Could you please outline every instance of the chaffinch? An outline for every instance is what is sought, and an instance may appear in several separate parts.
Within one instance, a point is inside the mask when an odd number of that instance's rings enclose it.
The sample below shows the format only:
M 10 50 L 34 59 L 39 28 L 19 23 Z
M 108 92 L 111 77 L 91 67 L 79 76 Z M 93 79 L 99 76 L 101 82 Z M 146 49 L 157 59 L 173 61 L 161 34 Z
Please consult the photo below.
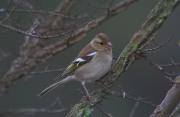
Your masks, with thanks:
M 67 82 L 74 80 L 80 81 L 85 91 L 87 96 L 90 96 L 87 89 L 85 85 L 85 83 L 90 82 L 92 82 L 99 79 L 103 76 L 111 69 L 112 59 L 112 45 L 110 41 L 107 39 L 109 39 L 107 35 L 103 33 L 99 33 L 81 50 L 77 57 L 65 70 L 62 74 L 62 77 L 66 76 L 65 78 L 59 81 L 54 83 L 48 87 L 43 90 L 39 95 L 41 96 L 52 90 L 61 85 Z

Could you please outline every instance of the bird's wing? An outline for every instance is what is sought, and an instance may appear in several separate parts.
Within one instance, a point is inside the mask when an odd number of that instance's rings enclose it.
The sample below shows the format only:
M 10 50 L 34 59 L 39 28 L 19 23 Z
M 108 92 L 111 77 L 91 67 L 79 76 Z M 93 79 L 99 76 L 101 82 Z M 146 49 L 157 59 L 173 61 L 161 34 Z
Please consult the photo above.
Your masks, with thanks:
M 95 50 L 94 52 L 88 53 L 87 55 L 76 58 L 65 70 L 62 74 L 62 76 L 66 76 L 65 75 L 73 73 L 73 72 L 81 66 L 87 63 L 92 60 L 92 59 L 96 54 Z

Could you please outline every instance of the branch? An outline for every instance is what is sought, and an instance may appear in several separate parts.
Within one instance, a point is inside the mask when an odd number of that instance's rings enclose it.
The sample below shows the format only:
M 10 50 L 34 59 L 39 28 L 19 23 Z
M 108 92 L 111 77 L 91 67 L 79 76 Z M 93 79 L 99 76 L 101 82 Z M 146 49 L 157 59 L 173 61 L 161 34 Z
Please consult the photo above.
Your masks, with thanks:
M 178 0 L 160 0 L 157 5 L 153 8 L 151 12 L 147 18 L 144 24 L 143 23 L 139 31 L 134 34 L 130 41 L 126 46 L 119 56 L 117 60 L 113 66 L 113 73 L 109 73 L 106 77 L 107 78 L 102 79 L 106 88 L 111 88 L 114 82 L 118 79 L 119 79 L 122 74 L 127 70 L 128 66 L 129 66 L 135 61 L 136 57 L 135 58 L 136 52 L 138 52 L 140 48 L 144 46 L 149 40 L 151 36 L 155 34 L 157 31 L 162 25 L 166 20 L 176 6 L 179 2 Z M 105 96 L 108 96 L 108 93 L 104 93 L 107 91 L 103 87 L 99 87 L 91 93 L 92 99 L 90 105 L 83 97 L 79 103 L 74 105 L 70 111 L 66 116 L 67 117 L 78 117 L 88 114 L 92 113 L 92 107 L 99 103 L 103 100 Z
M 48 59 L 59 53 L 70 46 L 79 41 L 83 39 L 87 32 L 93 29 L 114 16 L 120 13 L 126 9 L 133 3 L 138 0 L 125 0 L 120 2 L 116 5 L 111 7 L 109 11 L 111 12 L 107 14 L 107 13 L 94 19 L 86 24 L 85 26 L 75 30 L 73 34 L 67 34 L 71 36 L 65 38 L 65 39 L 48 46 L 47 45 L 43 45 L 44 43 L 48 39 L 42 39 L 29 37 L 27 36 L 25 41 L 21 48 L 20 52 L 20 56 L 15 60 L 14 61 L 11 67 L 7 73 L 0 80 L 0 93 L 2 94 L 18 80 L 22 79 L 26 75 L 36 68 L 39 64 L 44 62 Z M 51 31 L 51 26 L 49 26 L 49 22 L 51 25 L 52 19 L 44 24 L 39 24 L 35 22 L 35 26 L 30 27 L 30 32 L 33 34 L 44 35 L 49 34 Z
M 171 117 L 179 117 L 180 115 L 180 101 L 179 103 L 173 111 L 170 116 Z
M 161 103 L 161 104 L 157 106 L 153 113 L 152 113 L 150 117 L 169 117 L 169 116 L 175 108 L 180 102 L 180 76 L 178 76 L 175 81 L 174 85 L 172 87 L 167 93 L 165 97 Z
M 52 18 L 55 18 L 57 20 L 54 20 L 53 24 L 52 22 L 52 27 L 56 27 L 60 25 L 58 24 L 64 23 L 62 21 L 64 17 L 64 15 L 68 13 L 71 8 L 73 4 L 73 0 L 64 0 L 62 4 L 59 4 L 60 6 L 59 5 L 55 11 L 56 12 L 63 15 L 59 16 L 54 15 L 56 16 Z
M 135 103 L 129 115 L 129 117 L 134 117 L 135 113 L 138 108 L 140 103 L 139 102 L 135 102 Z

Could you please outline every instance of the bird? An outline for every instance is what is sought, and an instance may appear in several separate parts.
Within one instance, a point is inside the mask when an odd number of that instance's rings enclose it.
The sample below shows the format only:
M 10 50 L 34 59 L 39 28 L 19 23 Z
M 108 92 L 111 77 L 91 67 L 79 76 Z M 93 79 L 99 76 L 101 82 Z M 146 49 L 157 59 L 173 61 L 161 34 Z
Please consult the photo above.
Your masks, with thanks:
M 49 86 L 42 91 L 40 92 L 39 96 L 44 96 L 42 95 L 46 94 L 59 86 L 64 84 L 70 81 L 77 80 L 75 81 L 80 81 L 85 92 L 88 97 L 90 97 L 90 95 L 87 88 L 86 87 L 86 83 L 94 82 L 94 81 L 98 80 L 111 70 L 112 62 L 113 58 L 112 51 L 112 44 L 108 36 L 104 33 L 99 33 L 94 36 L 94 37 L 79 53 L 78 55 L 65 70 L 62 74 L 61 77 L 66 77 L 54 83 Z

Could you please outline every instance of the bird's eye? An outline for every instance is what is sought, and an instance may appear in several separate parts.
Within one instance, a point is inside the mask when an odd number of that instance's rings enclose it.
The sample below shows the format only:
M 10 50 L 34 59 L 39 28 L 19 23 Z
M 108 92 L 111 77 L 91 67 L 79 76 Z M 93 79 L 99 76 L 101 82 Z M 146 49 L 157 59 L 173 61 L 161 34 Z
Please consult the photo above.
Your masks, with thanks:
M 104 43 L 102 42 L 100 42 L 100 45 L 104 45 Z

